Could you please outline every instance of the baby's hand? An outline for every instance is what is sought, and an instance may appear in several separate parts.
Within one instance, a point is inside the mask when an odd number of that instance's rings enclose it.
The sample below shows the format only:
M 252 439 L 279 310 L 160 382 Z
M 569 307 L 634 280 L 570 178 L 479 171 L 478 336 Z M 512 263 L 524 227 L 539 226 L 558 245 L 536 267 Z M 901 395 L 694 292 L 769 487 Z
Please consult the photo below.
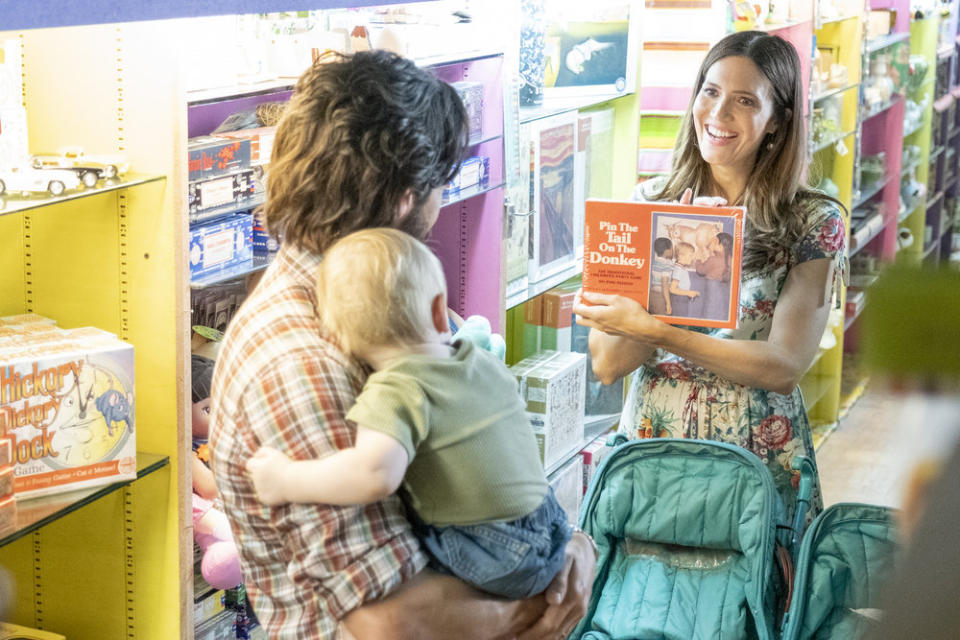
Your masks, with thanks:
M 291 459 L 278 450 L 268 447 L 262 447 L 247 462 L 245 467 L 251 478 L 257 498 L 265 504 L 272 506 L 288 502 L 285 496 L 286 482 L 285 472 Z

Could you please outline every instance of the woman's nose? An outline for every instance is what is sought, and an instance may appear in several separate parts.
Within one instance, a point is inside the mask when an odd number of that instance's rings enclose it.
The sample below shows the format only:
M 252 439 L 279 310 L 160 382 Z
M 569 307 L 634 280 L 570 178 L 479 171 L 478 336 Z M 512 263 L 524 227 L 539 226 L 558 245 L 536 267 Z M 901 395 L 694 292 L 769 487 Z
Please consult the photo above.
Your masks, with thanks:
M 727 99 L 721 98 L 715 102 L 711 110 L 711 114 L 714 118 L 721 119 L 729 114 L 729 103 Z

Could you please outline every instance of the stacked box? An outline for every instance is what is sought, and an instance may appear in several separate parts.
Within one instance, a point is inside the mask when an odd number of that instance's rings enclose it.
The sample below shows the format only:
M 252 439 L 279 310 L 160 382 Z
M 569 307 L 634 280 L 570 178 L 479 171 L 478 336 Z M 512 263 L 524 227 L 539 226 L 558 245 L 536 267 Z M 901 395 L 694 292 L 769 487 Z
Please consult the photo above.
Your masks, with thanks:
M 571 524 L 577 525 L 583 493 L 582 488 L 583 466 L 583 459 L 579 456 L 574 456 L 565 463 L 548 478 L 549 485 L 553 490 L 559 504 L 565 511 Z
M 214 137 L 235 140 L 248 140 L 250 147 L 250 161 L 252 165 L 262 165 L 269 164 L 277 128 L 273 126 L 222 132 L 216 132 L 210 135 Z
M 191 278 L 199 278 L 223 271 L 251 259 L 253 255 L 252 237 L 253 233 L 253 219 L 251 214 L 245 212 L 231 215 L 212 222 L 195 225 L 190 230 L 190 240 L 189 261 Z
M 188 139 L 188 181 L 193 182 L 214 178 L 249 169 L 251 165 L 251 154 L 250 141 L 246 139 L 233 139 L 210 136 L 203 136 Z
M 73 490 L 136 478 L 134 395 L 134 348 L 107 333 L 88 328 L 4 338 L 0 342 L 0 435 L 9 441 L 9 457 L 13 466 L 13 488 L 18 499 Z M 45 323 L 18 325 L 25 330 Z M 0 488 L 8 486 L 0 480 Z
M 218 215 L 233 212 L 237 207 L 252 206 L 254 197 L 256 193 L 256 183 L 253 169 L 247 169 L 211 179 L 190 182 L 188 186 L 188 203 L 190 218 L 193 223 L 205 219 L 210 219 Z
M 227 609 L 226 598 L 226 594 L 224 590 L 219 590 L 212 593 L 205 594 L 198 600 L 194 601 L 194 625 L 199 625 L 216 616 Z
M 584 436 L 584 409 L 585 355 L 568 352 L 544 351 L 525 359 L 512 367 L 511 371 L 518 381 L 522 399 L 525 403 L 527 416 L 538 442 L 542 461 L 546 469 L 581 449 Z
M 580 283 L 576 281 L 561 285 L 549 290 L 540 296 L 542 300 L 541 339 L 541 349 L 549 349 L 563 351 L 572 351 L 573 306 L 576 294 L 580 287 Z
M 227 610 L 199 625 L 195 629 L 194 636 L 195 640 L 236 640 L 237 636 L 236 622 L 237 613 L 231 610 Z
M 613 449 L 613 448 L 606 445 L 607 434 L 603 434 L 595 439 L 580 452 L 580 456 L 583 462 L 583 493 L 585 494 L 594 474 L 602 461 Z
M 459 171 L 445 188 L 442 194 L 445 198 L 459 193 L 459 191 L 473 187 L 483 187 L 487 185 L 489 180 L 489 158 L 486 156 L 473 156 L 464 160 Z
M 481 139 L 483 132 L 483 84 L 479 82 L 474 82 L 463 81 L 450 84 L 456 91 L 463 102 L 466 109 L 469 132 L 469 139 L 474 140 Z

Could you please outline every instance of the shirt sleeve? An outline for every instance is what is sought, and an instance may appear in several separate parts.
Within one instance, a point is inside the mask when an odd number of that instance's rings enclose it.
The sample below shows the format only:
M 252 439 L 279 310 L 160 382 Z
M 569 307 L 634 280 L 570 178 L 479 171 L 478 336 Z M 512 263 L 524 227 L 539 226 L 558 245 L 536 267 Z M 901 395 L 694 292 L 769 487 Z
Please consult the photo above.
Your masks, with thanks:
M 831 203 L 822 206 L 814 217 L 808 231 L 794 247 L 795 264 L 817 259 L 828 258 L 834 259 L 844 254 L 846 231 L 842 216 L 838 208 Z
M 347 419 L 365 427 L 385 434 L 397 440 L 406 450 L 409 460 L 413 460 L 417 447 L 429 434 L 429 405 L 419 385 L 411 377 L 387 371 L 372 374 L 347 415 Z

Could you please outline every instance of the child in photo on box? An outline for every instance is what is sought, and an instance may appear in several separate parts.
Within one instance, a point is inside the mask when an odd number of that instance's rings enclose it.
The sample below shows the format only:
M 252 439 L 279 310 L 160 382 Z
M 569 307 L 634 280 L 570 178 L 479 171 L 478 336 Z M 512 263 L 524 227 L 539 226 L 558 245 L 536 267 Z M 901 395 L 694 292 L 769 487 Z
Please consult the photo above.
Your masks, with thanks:
M 710 257 L 702 261 L 697 261 L 696 266 L 697 273 L 705 277 L 706 282 L 703 306 L 703 317 L 709 319 L 725 320 L 728 315 L 733 243 L 733 238 L 729 233 L 721 232 L 716 235 L 709 245 Z
M 677 242 L 674 248 L 675 265 L 672 272 L 669 290 L 670 295 L 672 315 L 679 317 L 698 317 L 702 310 L 694 302 L 701 296 L 701 291 L 694 289 L 691 280 L 691 272 L 696 251 L 694 246 L 685 242 Z
M 565 547 L 573 531 L 545 479 L 536 442 L 514 379 L 498 358 L 467 340 L 450 341 L 444 276 L 440 263 L 425 245 L 398 230 L 382 228 L 359 231 L 339 240 L 325 254 L 316 278 L 321 321 L 344 350 L 374 369 L 346 417 L 358 425 L 355 445 L 318 460 L 292 461 L 274 448 L 262 447 L 247 464 L 259 499 L 268 504 L 295 502 L 334 504 L 363 504 L 379 500 L 401 487 L 415 529 L 437 568 L 453 574 L 484 591 L 509 598 L 527 598 L 543 591 L 563 566 Z
M 650 292 L 648 306 L 648 313 L 655 315 L 671 315 L 672 309 L 669 290 L 674 266 L 672 261 L 673 257 L 673 245 L 670 239 L 665 237 L 657 237 L 654 242 L 654 258 L 650 274 Z

